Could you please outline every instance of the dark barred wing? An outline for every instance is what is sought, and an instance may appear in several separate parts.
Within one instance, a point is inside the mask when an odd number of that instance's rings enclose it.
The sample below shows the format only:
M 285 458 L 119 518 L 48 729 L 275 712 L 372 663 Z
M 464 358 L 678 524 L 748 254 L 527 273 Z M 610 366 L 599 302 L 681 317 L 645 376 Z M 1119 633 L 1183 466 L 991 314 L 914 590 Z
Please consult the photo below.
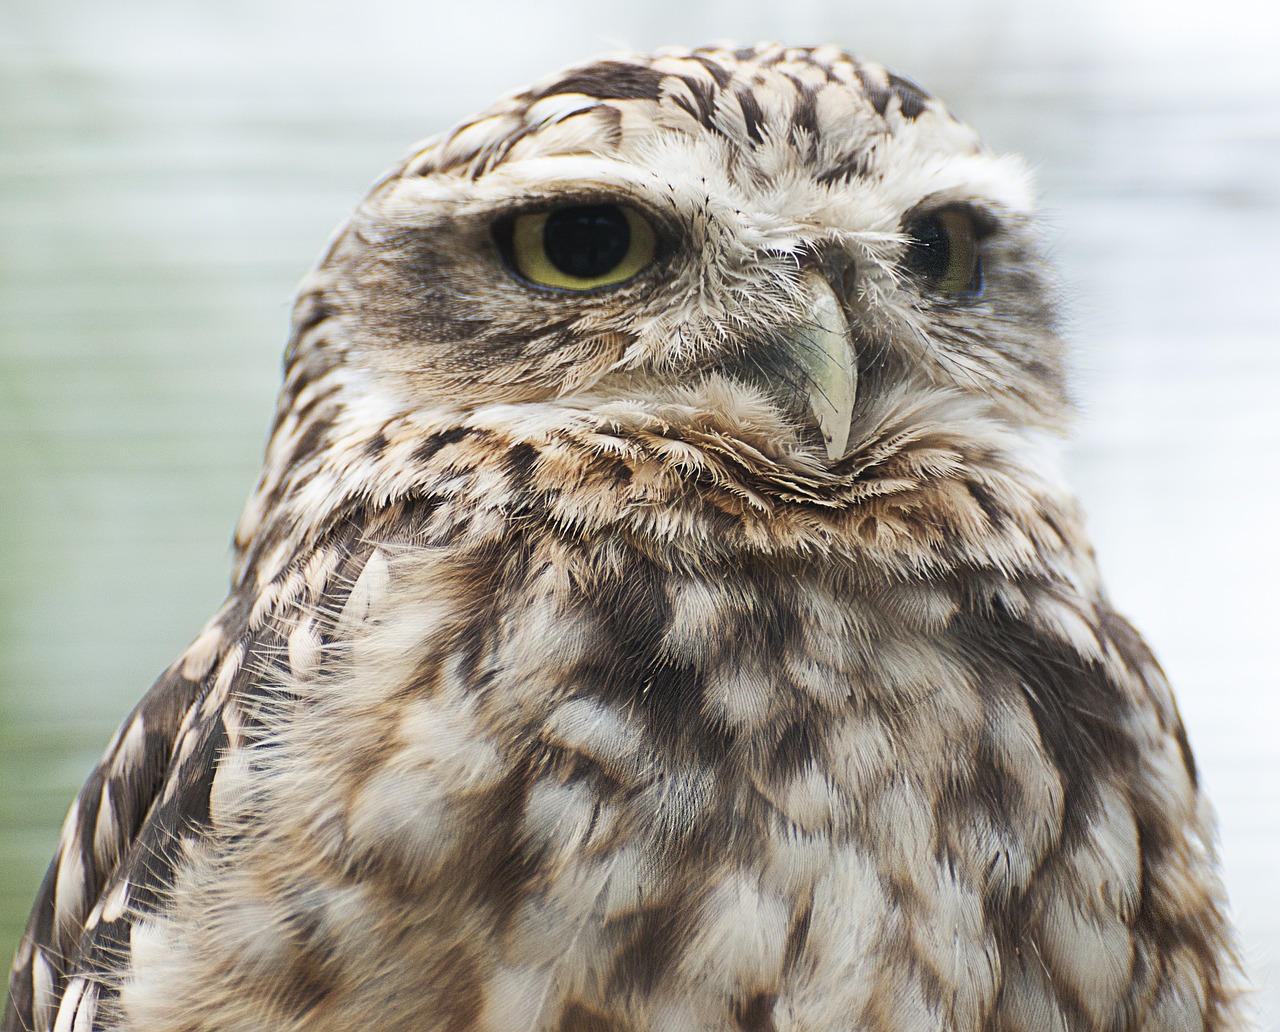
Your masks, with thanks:
M 3 1029 L 51 1029 L 72 975 L 102 977 L 113 959 L 128 951 L 129 921 L 126 906 L 145 906 L 156 898 L 170 876 L 180 831 L 198 828 L 206 812 L 220 720 L 199 722 L 199 705 L 209 686 L 184 676 L 179 664 L 164 673 L 119 730 L 65 818 L 56 854 L 45 877 L 14 962 Z M 187 732 L 203 746 L 178 755 L 180 741 Z
M 208 833 L 210 792 L 219 757 L 253 726 L 255 705 L 289 667 L 289 632 L 304 624 L 321 645 L 372 549 L 365 519 L 348 518 L 259 590 L 252 569 L 195 642 L 159 679 L 121 726 L 68 813 L 55 855 L 41 887 L 11 971 L 9 997 L 0 1028 L 5 1032 L 98 1028 L 129 958 L 133 923 L 162 906 L 187 844 Z M 377 533 L 404 542 L 412 537 L 406 511 L 396 507 L 375 520 Z

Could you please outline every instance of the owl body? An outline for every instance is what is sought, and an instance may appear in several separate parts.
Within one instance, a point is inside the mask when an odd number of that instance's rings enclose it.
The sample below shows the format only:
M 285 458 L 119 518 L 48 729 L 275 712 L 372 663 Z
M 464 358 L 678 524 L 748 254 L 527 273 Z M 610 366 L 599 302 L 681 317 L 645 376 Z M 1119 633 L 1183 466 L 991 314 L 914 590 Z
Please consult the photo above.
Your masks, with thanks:
M 1151 654 L 1105 599 L 1075 501 L 1054 470 L 1066 403 L 1049 283 L 1038 255 L 1023 176 L 912 84 L 832 49 L 760 48 L 621 57 L 561 73 L 423 147 L 377 185 L 302 290 L 266 469 L 237 532 L 237 565 L 230 600 L 125 722 L 73 809 L 15 967 L 6 1027 L 146 1029 L 842 1030 L 1223 1029 L 1241 1027 L 1209 814 L 1171 695 Z

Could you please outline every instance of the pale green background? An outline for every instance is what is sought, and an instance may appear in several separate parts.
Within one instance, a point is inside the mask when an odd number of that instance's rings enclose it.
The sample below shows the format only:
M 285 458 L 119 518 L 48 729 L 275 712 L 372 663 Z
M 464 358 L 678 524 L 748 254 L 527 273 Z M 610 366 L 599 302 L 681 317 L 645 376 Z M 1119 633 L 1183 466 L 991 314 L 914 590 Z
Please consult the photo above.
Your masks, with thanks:
M 1052 5 L 1002 0 L 886 2 L 580 2 L 417 4 L 404 0 L 243 0 L 201 4 L 120 0 L 0 0 L 0 954 L 11 951 L 68 803 L 116 723 L 222 598 L 231 525 L 254 478 L 274 394 L 293 287 L 363 188 L 416 138 L 438 130 L 521 82 L 609 47 L 769 38 L 838 43 L 891 65 L 941 94 L 996 147 L 1021 151 L 1037 169 L 1070 303 L 1084 415 L 1072 464 L 1114 596 L 1151 639 L 1173 678 L 1209 787 L 1221 813 L 1227 873 L 1246 947 L 1273 1029 L 1280 940 L 1280 888 L 1271 854 L 1280 845 L 1277 644 L 1280 340 L 1275 313 L 1280 254 L 1280 44 L 1272 1 L 1229 0 L 1196 6 L 1091 0 Z

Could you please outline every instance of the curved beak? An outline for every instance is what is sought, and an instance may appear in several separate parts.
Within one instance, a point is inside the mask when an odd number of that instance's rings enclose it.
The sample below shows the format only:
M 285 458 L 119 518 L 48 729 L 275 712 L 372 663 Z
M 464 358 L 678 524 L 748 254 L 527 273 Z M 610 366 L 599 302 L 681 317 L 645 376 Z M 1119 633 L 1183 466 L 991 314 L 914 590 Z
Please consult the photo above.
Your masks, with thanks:
M 834 461 L 844 455 L 847 447 L 856 392 L 857 373 L 847 323 L 833 289 L 821 274 L 811 269 L 804 274 L 804 284 L 809 295 L 808 318 L 791 329 L 786 335 L 793 359 L 806 373 L 809 406 L 823 437 L 829 459 Z

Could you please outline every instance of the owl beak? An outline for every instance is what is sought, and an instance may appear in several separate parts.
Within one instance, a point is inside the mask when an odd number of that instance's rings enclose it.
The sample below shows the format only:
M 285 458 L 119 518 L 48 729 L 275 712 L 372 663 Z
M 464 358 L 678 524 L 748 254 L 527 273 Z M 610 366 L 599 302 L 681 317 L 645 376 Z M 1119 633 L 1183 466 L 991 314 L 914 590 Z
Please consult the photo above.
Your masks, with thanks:
M 824 440 L 829 459 L 835 461 L 845 454 L 850 433 L 853 406 L 856 395 L 857 372 L 847 323 L 838 300 L 830 284 L 818 271 L 811 269 L 805 273 L 804 283 L 809 295 L 808 318 L 787 333 L 792 357 L 806 374 L 809 406 Z

